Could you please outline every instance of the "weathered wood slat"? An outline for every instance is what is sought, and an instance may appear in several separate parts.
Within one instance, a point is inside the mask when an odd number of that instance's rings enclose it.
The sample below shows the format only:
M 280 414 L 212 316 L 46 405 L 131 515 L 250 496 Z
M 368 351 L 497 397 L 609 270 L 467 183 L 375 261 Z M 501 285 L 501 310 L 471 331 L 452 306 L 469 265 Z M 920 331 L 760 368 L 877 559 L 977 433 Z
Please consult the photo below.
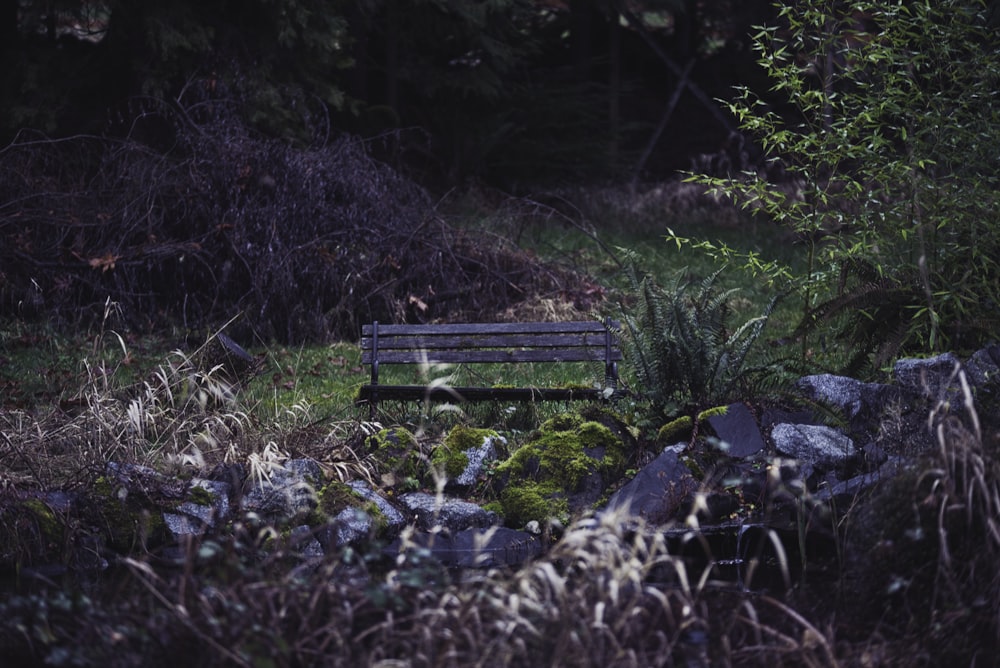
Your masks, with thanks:
M 462 402 L 491 400 L 504 401 L 552 401 L 597 400 L 603 397 L 602 390 L 594 388 L 548 388 L 462 387 L 452 388 L 415 385 L 366 385 L 361 388 L 358 398 L 366 402 L 374 396 L 381 400 L 421 401 L 426 400 L 434 402 Z
M 445 350 L 383 350 L 380 343 L 378 354 L 379 363 L 387 364 L 449 363 L 453 364 L 470 363 L 508 363 L 605 361 L 605 348 L 535 349 L 528 350 L 518 349 L 509 350 L 497 349 L 483 350 L 477 349 L 459 350 L 455 349 Z M 362 363 L 371 364 L 374 358 L 370 351 L 362 353 Z M 611 357 L 614 362 L 621 359 L 620 350 Z
M 387 335 L 379 330 L 378 350 L 399 349 L 482 348 L 515 348 L 522 347 L 545 348 L 592 347 L 604 345 L 606 333 L 546 333 L 537 335 L 527 334 L 440 335 L 432 333 L 417 335 Z M 368 350 L 373 346 L 372 338 L 362 338 L 361 347 Z
M 545 322 L 521 323 L 477 323 L 421 325 L 378 324 L 379 335 L 408 335 L 434 333 L 445 335 L 489 334 L 494 333 L 504 334 L 527 333 L 588 332 L 604 333 L 606 331 L 603 323 L 595 321 L 583 322 L 559 322 L 555 323 Z M 374 329 L 372 323 L 362 326 L 362 337 L 370 337 Z
M 372 366 L 372 381 L 360 389 L 359 400 L 371 404 L 373 419 L 375 405 L 382 400 L 457 402 L 490 400 L 511 401 L 576 400 L 595 400 L 606 398 L 617 391 L 617 362 L 623 358 L 617 339 L 611 330 L 618 328 L 618 322 L 604 322 L 585 322 L 539 323 L 480 323 L 433 325 L 364 325 L 361 345 L 363 363 Z M 379 366 L 389 364 L 449 363 L 541 363 L 604 362 L 607 388 L 453 387 L 414 385 L 381 385 L 378 381 Z

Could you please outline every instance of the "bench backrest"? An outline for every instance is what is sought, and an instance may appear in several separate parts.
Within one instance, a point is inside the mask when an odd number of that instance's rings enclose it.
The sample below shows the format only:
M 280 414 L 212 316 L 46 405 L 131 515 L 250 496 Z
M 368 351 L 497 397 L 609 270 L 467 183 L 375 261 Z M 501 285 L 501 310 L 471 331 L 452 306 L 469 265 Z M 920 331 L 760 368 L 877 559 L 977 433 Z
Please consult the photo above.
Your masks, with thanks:
M 574 322 L 486 323 L 429 325 L 382 325 L 376 322 L 363 327 L 361 346 L 363 363 L 373 365 L 373 382 L 377 382 L 377 365 L 382 364 L 549 362 L 603 361 L 609 366 L 623 359 L 615 332 L 619 323 L 608 320 L 604 323 L 596 321 Z

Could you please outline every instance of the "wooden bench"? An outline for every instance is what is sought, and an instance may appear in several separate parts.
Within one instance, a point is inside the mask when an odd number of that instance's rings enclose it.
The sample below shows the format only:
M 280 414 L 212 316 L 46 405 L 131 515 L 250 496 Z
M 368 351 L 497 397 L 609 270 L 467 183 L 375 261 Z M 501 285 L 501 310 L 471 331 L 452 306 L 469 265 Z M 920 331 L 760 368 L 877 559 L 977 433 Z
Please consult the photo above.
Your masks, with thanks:
M 384 325 L 377 322 L 363 326 L 361 345 L 363 364 L 371 365 L 371 382 L 361 387 L 358 403 L 369 403 L 373 419 L 378 402 L 391 399 L 457 403 L 483 401 L 603 400 L 611 398 L 618 390 L 618 363 L 623 357 L 616 334 L 618 323 L 608 319 L 603 321 L 572 322 L 486 323 L 426 325 Z M 379 372 L 382 365 L 409 364 L 529 363 L 534 362 L 604 362 L 604 388 L 476 387 L 453 387 L 442 385 L 383 385 L 379 383 Z

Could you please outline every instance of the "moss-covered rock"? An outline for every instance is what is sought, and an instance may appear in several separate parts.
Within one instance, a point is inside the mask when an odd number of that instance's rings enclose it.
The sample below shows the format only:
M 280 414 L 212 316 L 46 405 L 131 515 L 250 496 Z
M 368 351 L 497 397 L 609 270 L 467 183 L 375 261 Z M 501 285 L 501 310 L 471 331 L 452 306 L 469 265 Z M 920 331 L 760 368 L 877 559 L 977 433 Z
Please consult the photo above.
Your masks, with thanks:
M 356 509 L 363 512 L 371 519 L 376 535 L 381 534 L 388 525 L 388 520 L 377 504 L 369 500 L 349 485 L 338 481 L 332 481 L 317 491 L 318 504 L 316 509 L 308 519 L 307 523 L 313 526 L 318 526 L 328 523 L 348 509 Z
M 63 553 L 67 543 L 67 528 L 65 523 L 45 502 L 38 498 L 18 499 L 6 498 L 0 501 L 0 569 L 16 569 L 22 566 L 51 563 L 65 562 L 67 555 Z
M 378 463 L 383 485 L 387 487 L 418 486 L 422 483 L 429 471 L 427 461 L 420 449 L 419 443 L 414 435 L 403 427 L 384 429 L 366 439 L 365 444 L 367 451 L 372 454 L 374 460 Z
M 107 546 L 119 553 L 129 554 L 166 543 L 170 536 L 163 518 L 163 510 L 175 506 L 178 500 L 158 506 L 148 495 L 139 493 L 123 482 L 102 476 L 95 481 L 87 501 Z
M 496 457 L 495 442 L 502 440 L 497 432 L 491 429 L 480 429 L 463 426 L 457 426 L 450 431 L 442 443 L 435 447 L 431 454 L 431 462 L 436 476 L 443 476 L 449 485 L 471 486 L 487 461 L 493 461 Z
M 541 483 L 528 479 L 509 485 L 501 492 L 500 503 L 507 525 L 521 527 L 532 521 L 558 521 L 566 524 L 569 514 L 569 504 L 558 485 L 551 481 Z
M 565 413 L 544 422 L 533 439 L 521 447 L 496 469 L 503 484 L 500 500 L 508 525 L 520 526 L 533 519 L 543 523 L 553 520 L 564 522 L 588 510 L 606 494 L 607 488 L 621 476 L 626 468 L 627 454 L 624 443 L 608 426 L 576 414 Z

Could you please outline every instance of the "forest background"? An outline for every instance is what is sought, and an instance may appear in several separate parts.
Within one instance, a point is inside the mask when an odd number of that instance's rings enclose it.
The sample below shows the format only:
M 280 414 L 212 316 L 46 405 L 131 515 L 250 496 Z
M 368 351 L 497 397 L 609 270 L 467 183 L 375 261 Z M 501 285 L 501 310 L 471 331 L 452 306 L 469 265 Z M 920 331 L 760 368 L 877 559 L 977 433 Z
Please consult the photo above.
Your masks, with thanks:
M 48 317 L 53 324 L 101 320 L 109 296 L 138 332 L 174 326 L 196 331 L 249 312 L 260 341 L 302 342 L 356 337 L 362 320 L 413 318 L 410 296 L 430 309 L 425 318 L 465 309 L 478 317 L 508 305 L 528 277 L 477 257 L 436 225 L 433 202 L 449 191 L 476 189 L 509 195 L 536 195 L 544 189 L 644 183 L 689 168 L 697 155 L 735 170 L 762 156 L 736 134 L 736 121 L 714 98 L 732 98 L 737 82 L 766 89 L 765 78 L 748 46 L 751 26 L 776 16 L 768 2 L 542 2 L 519 0 L 484 2 L 271 2 L 65 3 L 4 1 L 0 131 L 4 145 L 0 310 L 16 318 Z M 467 293 L 446 294 L 441 284 L 489 285 L 489 305 Z M 443 245 L 454 266 L 419 272 Z
M 0 463 L 0 523 L 10 563 L 66 564 L 85 524 L 52 522 L 50 489 L 105 497 L 108 462 L 135 462 L 185 474 L 240 462 L 254 475 L 298 455 L 320 460 L 332 478 L 382 480 L 370 438 L 384 423 L 412 426 L 428 450 L 455 420 L 501 429 L 515 451 L 557 406 L 486 407 L 485 413 L 384 410 L 378 423 L 359 420 L 354 391 L 365 380 L 355 343 L 364 322 L 620 317 L 627 399 L 614 405 L 638 466 L 681 422 L 695 431 L 687 450 L 716 463 L 720 448 L 697 437 L 700 416 L 733 402 L 784 404 L 792 380 L 831 369 L 864 380 L 886 380 L 895 358 L 947 352 L 991 356 L 1000 324 L 1000 226 L 997 222 L 1000 67 L 997 0 L 569 1 L 516 0 L 107 2 L 0 0 Z M 115 600 L 106 610 L 83 599 L 10 598 L 3 616 L 25 655 L 67 662 L 91 653 L 127 661 L 112 626 L 149 648 L 191 646 L 199 656 L 215 629 L 246 635 L 211 646 L 239 666 L 269 656 L 297 665 L 330 648 L 416 657 L 394 611 L 434 657 L 442 610 L 463 621 L 469 656 L 481 657 L 496 629 L 531 629 L 509 643 L 511 663 L 541 644 L 569 662 L 614 654 L 617 666 L 676 662 L 687 644 L 715 650 L 732 665 L 856 665 L 976 662 L 1000 643 L 997 428 L 997 377 L 991 374 L 974 400 L 968 386 L 935 405 L 927 425 L 939 416 L 934 452 L 886 498 L 907 517 L 865 509 L 861 493 L 833 515 L 837 531 L 849 535 L 877 516 L 896 526 L 901 557 L 873 560 L 908 568 L 881 593 L 907 592 L 896 609 L 873 604 L 874 627 L 807 597 L 802 613 L 773 598 L 716 606 L 660 596 L 646 633 L 633 598 L 615 598 L 620 623 L 606 624 L 605 583 L 642 582 L 667 560 L 620 532 L 606 551 L 582 542 L 520 581 L 496 581 L 490 614 L 516 615 L 516 623 L 474 623 L 480 593 L 466 595 L 420 561 L 394 564 L 374 589 L 337 578 L 337 592 L 274 574 L 286 555 L 260 530 L 187 547 L 221 561 L 258 615 L 250 626 L 239 596 L 201 597 L 194 570 L 158 582 L 147 562 L 129 561 L 159 603 Z M 576 608 L 536 605 L 553 624 L 582 619 L 586 630 L 553 645 L 547 628 L 507 604 L 529 579 L 551 595 L 591 591 Z M 245 363 L 240 379 L 221 379 L 211 343 Z M 566 586 L 553 565 L 580 557 L 586 587 Z M 301 625 L 287 635 L 286 604 L 303 601 Z M 867 578 L 870 564 L 837 549 L 842 565 Z M 72 610 L 64 624 L 52 624 L 47 610 Z M 697 586 L 671 592 L 700 598 L 708 569 Z M 961 401 L 969 426 L 947 412 Z M 510 383 L 480 374 L 482 386 Z M 323 632 L 303 632 L 319 616 Z

